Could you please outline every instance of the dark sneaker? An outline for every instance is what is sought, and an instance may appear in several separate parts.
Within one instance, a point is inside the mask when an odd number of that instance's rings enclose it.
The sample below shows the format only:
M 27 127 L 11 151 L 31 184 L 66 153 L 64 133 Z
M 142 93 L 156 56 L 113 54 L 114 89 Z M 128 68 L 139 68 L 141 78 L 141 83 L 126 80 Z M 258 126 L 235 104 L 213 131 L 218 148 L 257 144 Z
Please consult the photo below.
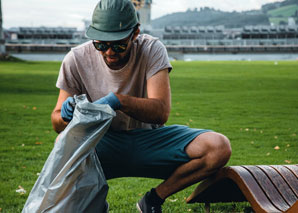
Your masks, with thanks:
M 161 205 L 157 205 L 153 206 L 154 205 L 149 204 L 146 198 L 148 193 L 146 193 L 144 197 L 136 204 L 137 208 L 138 209 L 140 213 L 162 213 L 162 210 Z
M 108 213 L 109 211 L 109 205 L 107 201 L 105 201 L 105 204 L 104 213 Z

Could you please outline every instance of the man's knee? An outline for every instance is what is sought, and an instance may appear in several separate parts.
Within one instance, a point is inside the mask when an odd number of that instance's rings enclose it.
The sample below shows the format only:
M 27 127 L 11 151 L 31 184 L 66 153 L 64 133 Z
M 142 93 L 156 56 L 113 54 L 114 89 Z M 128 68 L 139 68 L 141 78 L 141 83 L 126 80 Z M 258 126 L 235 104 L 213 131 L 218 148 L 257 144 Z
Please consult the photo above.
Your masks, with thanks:
M 231 147 L 229 139 L 225 136 L 219 133 L 215 133 L 214 138 L 214 140 L 211 140 L 210 143 L 210 154 L 211 155 L 208 157 L 213 159 L 209 159 L 212 163 L 213 161 L 213 165 L 210 165 L 214 168 L 220 168 L 224 166 L 229 161 L 231 154 Z
M 200 158 L 204 159 L 205 163 L 205 166 L 211 169 L 218 169 L 224 166 L 228 161 L 231 155 L 231 148 L 229 139 L 225 136 L 219 133 L 213 132 L 208 132 L 200 135 L 186 147 L 186 151 L 190 158 Z

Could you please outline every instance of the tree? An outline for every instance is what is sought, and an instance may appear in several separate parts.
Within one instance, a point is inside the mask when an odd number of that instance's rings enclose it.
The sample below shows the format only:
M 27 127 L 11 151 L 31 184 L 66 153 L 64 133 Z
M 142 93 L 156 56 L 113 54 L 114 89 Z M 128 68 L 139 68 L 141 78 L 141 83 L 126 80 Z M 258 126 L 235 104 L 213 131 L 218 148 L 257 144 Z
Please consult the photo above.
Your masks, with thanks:
M 0 1 L 0 57 L 6 55 L 5 43 L 3 30 L 2 23 L 2 13 L 1 0 Z

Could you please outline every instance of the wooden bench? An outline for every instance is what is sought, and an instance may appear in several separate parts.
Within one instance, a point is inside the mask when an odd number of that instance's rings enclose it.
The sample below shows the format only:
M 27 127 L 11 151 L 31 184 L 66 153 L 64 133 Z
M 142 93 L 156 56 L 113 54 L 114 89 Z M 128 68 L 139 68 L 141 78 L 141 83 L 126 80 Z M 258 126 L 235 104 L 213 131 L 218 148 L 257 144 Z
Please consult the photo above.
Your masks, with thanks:
M 298 213 L 298 165 L 261 165 L 259 166 L 235 166 L 225 167 L 221 169 L 214 175 L 201 182 L 192 194 L 187 199 L 187 203 L 205 203 L 205 208 L 206 212 L 210 212 L 210 203 L 225 202 L 241 202 L 248 201 L 255 212 L 279 212 Z

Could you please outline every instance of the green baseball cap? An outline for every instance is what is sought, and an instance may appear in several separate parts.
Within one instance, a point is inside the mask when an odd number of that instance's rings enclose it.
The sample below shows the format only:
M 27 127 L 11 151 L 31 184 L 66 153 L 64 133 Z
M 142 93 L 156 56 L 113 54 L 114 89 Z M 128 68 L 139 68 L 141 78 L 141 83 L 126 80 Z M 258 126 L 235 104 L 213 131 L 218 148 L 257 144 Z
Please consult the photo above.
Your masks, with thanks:
M 133 32 L 134 28 L 138 23 L 137 14 L 133 4 L 130 0 L 101 0 L 96 6 L 93 12 L 92 22 L 86 32 L 86 36 L 90 39 L 94 40 L 107 41 L 112 41 L 121 40 L 129 36 Z

